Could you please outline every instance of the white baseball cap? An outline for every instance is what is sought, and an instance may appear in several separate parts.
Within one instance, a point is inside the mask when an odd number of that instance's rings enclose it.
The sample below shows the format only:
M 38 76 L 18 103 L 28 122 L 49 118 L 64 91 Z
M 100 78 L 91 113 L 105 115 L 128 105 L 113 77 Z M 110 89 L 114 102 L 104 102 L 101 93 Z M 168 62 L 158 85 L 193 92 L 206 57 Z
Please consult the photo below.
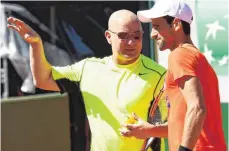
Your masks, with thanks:
M 166 15 L 173 17 L 178 18 L 191 24 L 193 16 L 191 8 L 185 3 L 181 0 L 158 0 L 155 4 L 151 9 L 147 10 L 138 11 L 137 14 L 138 17 L 140 21 L 144 23 L 149 22 L 151 22 L 152 17 L 153 18 L 157 18 L 165 16 L 168 16 Z

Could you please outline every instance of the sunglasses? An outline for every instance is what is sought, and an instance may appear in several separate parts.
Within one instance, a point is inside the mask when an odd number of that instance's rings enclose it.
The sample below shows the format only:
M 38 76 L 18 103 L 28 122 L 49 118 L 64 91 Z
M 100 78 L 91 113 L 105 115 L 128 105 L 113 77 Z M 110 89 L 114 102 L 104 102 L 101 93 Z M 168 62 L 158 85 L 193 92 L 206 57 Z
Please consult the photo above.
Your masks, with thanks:
M 131 37 L 132 38 L 136 39 L 134 40 L 138 40 L 142 39 L 143 34 L 144 32 L 143 31 L 139 31 L 130 33 L 126 32 L 114 32 L 110 30 L 107 31 L 111 31 L 110 32 L 117 35 L 119 39 L 124 40 L 126 40 Z

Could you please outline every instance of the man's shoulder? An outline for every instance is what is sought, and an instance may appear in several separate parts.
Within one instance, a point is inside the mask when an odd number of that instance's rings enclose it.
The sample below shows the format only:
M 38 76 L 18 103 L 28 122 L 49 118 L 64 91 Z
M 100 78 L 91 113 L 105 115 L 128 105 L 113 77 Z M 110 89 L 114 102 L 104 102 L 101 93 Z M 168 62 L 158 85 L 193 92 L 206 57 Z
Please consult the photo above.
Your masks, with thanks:
M 193 45 L 189 45 L 184 47 L 179 47 L 172 51 L 169 56 L 170 58 L 172 57 L 178 59 L 186 59 L 188 57 L 194 57 L 198 56 L 202 54 L 198 48 L 197 48 Z
M 142 64 L 143 66 L 142 70 L 144 70 L 150 73 L 158 73 L 156 74 L 163 75 L 165 73 L 166 69 L 162 66 L 157 63 L 148 57 L 147 57 L 143 55 L 141 55 Z

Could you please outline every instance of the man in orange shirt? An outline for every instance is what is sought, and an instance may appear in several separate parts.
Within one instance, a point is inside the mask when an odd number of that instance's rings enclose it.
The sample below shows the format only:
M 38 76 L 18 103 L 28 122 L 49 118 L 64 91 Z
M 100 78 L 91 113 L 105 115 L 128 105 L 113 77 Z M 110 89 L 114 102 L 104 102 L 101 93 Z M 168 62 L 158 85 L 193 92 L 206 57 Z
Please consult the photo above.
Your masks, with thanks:
M 143 138 L 143 132 L 146 137 L 152 136 L 157 137 L 168 137 L 170 151 L 226 151 L 226 145 L 222 125 L 222 119 L 219 93 L 217 76 L 212 68 L 202 53 L 194 46 L 190 36 L 190 25 L 193 18 L 191 8 L 186 4 L 179 1 L 166 1 L 160 0 L 150 10 L 138 11 L 138 17 L 141 22 L 152 22 L 152 28 L 151 37 L 156 41 L 158 46 L 161 51 L 168 49 L 171 51 L 168 58 L 168 68 L 165 83 L 165 91 L 170 105 L 169 110 L 168 125 L 157 126 L 144 122 L 140 122 L 140 124 L 126 125 L 129 129 L 128 134 L 137 137 Z

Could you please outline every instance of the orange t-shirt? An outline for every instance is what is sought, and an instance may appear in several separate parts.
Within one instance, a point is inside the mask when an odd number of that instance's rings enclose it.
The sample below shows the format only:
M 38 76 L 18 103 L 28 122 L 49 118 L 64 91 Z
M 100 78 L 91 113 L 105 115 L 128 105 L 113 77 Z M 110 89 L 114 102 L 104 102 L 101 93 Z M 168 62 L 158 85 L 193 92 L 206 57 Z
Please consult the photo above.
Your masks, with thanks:
M 165 91 L 168 99 L 169 105 L 168 129 L 169 145 L 170 151 L 176 151 L 180 144 L 182 139 L 184 123 L 186 112 L 187 107 L 186 106 L 185 99 L 177 84 L 177 79 L 182 80 L 183 77 L 189 75 L 198 77 L 202 86 L 202 89 L 205 100 L 207 110 L 207 114 L 202 131 L 195 146 L 195 151 L 226 151 L 226 145 L 222 125 L 222 117 L 217 77 L 214 71 L 202 53 L 192 45 L 184 47 L 180 47 L 171 52 L 169 56 L 168 63 L 168 69 L 165 81 Z

